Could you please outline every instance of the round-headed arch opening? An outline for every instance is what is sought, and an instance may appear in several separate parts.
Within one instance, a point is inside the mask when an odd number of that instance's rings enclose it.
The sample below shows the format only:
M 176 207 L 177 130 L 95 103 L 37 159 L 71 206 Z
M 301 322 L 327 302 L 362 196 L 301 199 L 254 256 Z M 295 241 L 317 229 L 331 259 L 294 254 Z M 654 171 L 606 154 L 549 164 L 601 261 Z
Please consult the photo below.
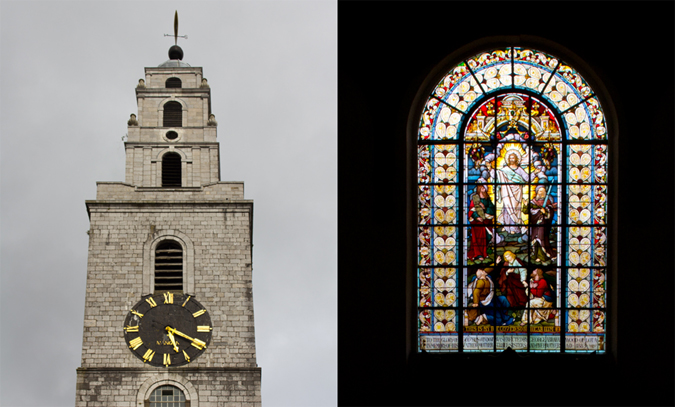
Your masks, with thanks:
M 463 58 L 438 77 L 418 100 L 416 135 L 417 152 L 416 215 L 417 252 L 415 258 L 417 305 L 417 351 L 478 352 L 513 349 L 519 352 L 602 352 L 606 351 L 606 295 L 608 223 L 607 206 L 608 132 L 600 99 L 582 75 L 562 59 L 536 49 L 514 46 L 493 49 Z
M 166 80 L 165 85 L 166 88 L 181 88 L 182 86 L 182 82 L 180 78 L 175 77 L 171 77 Z
M 165 103 L 163 107 L 163 127 L 182 127 L 182 106 L 179 102 L 175 101 L 170 101 Z
M 165 153 L 162 158 L 162 187 L 167 187 L 172 188 L 181 187 L 182 183 L 182 168 L 181 157 L 178 153 L 172 152 Z
M 176 240 L 167 239 L 158 244 L 155 250 L 155 274 L 154 281 L 155 283 L 154 292 L 157 293 L 168 291 L 183 291 L 183 248 Z

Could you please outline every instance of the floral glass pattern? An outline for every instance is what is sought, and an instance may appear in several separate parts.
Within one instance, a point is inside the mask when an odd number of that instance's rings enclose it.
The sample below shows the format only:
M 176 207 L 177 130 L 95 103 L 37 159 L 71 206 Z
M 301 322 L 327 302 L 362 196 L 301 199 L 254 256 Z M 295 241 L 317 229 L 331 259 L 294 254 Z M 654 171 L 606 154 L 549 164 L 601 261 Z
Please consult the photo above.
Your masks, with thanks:
M 559 58 L 537 50 L 512 47 L 485 52 L 460 62 L 439 81 L 424 105 L 418 128 L 418 173 L 417 282 L 418 352 L 494 352 L 510 348 L 520 352 L 605 352 L 606 311 L 608 137 L 603 110 L 593 90 L 580 73 Z

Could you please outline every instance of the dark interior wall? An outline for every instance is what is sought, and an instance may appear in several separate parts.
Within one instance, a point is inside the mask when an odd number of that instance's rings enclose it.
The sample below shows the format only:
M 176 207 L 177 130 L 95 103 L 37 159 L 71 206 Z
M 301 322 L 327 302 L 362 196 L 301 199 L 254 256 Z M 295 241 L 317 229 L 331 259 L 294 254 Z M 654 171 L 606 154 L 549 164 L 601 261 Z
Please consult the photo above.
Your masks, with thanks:
M 673 405 L 675 376 L 674 341 L 673 186 L 674 48 L 674 3 L 503 2 L 363 3 L 338 3 L 339 267 L 339 405 Z M 406 207 L 406 124 L 414 96 L 431 70 L 453 51 L 480 38 L 499 35 L 534 35 L 558 43 L 579 56 L 598 74 L 612 95 L 619 121 L 619 156 L 610 158 L 618 164 L 617 257 L 616 294 L 617 363 L 596 360 L 495 356 L 479 359 L 423 359 L 411 364 L 406 359 Z

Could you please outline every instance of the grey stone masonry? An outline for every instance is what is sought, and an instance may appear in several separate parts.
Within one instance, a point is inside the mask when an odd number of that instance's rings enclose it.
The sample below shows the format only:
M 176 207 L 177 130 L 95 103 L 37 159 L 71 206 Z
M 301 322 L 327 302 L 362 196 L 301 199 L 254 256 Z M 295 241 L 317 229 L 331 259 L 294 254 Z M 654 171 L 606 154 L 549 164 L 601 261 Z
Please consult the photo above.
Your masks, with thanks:
M 243 406 L 261 406 L 261 370 L 256 361 L 252 283 L 252 255 L 253 201 L 245 199 L 243 182 L 220 182 L 219 145 L 216 139 L 216 126 L 208 124 L 210 110 L 210 88 L 202 85 L 202 68 L 190 67 L 145 68 L 145 87 L 137 87 L 138 125 L 130 120 L 126 151 L 126 176 L 124 182 L 98 182 L 96 200 L 85 201 L 90 220 L 88 259 L 81 367 L 77 369 L 76 406 L 126 406 L 145 407 L 153 390 L 165 383 L 177 387 L 185 394 L 188 407 Z M 124 338 L 124 321 L 131 308 L 146 295 L 154 293 L 154 247 L 164 239 L 173 239 L 183 247 L 183 292 L 192 296 L 208 311 L 213 329 L 210 343 L 203 354 L 183 366 L 156 367 L 145 363 L 132 353 Z M 162 156 L 168 152 L 178 153 L 181 157 L 180 186 L 162 187 Z M 182 105 L 182 127 L 163 128 L 163 104 L 174 100 Z M 182 88 L 165 88 L 167 78 L 181 78 Z M 168 131 L 178 134 L 167 137 Z
M 244 184 L 240 182 L 219 182 L 191 188 L 185 187 L 180 188 L 142 187 L 136 187 L 129 184 L 118 182 L 97 182 L 97 201 L 115 201 L 119 200 L 130 201 L 194 201 L 198 200 L 211 201 L 235 201 L 244 199 Z
M 189 368 L 168 370 L 159 368 L 149 369 L 83 368 L 78 369 L 77 386 L 78 396 L 75 407 L 144 407 L 151 391 L 158 386 L 167 384 L 180 388 L 185 395 L 190 407 L 240 407 L 261 405 L 261 368 L 209 368 L 193 369 Z
M 256 367 L 252 294 L 251 235 L 250 222 L 252 202 L 226 203 L 200 203 L 189 202 L 173 203 L 123 202 L 118 203 L 91 201 L 87 204 L 90 214 L 89 253 L 82 361 L 82 367 L 132 367 L 142 363 L 128 350 L 123 338 L 123 321 L 130 309 L 143 295 L 152 294 L 153 287 L 144 287 L 144 273 L 153 273 L 152 267 L 144 267 L 144 261 L 152 253 L 145 253 L 147 244 L 168 232 L 168 236 L 180 236 L 189 241 L 193 248 L 194 274 L 186 277 L 194 282 L 194 290 L 190 292 L 209 312 L 213 325 L 212 345 L 207 352 L 189 365 L 203 366 Z
M 198 186 L 219 181 L 219 156 L 216 127 L 208 125 L 208 120 L 211 113 L 210 87 L 201 87 L 202 75 L 202 67 L 173 67 L 171 68 L 145 68 L 145 87 L 137 87 L 136 92 L 138 111 L 137 119 L 138 125 L 128 125 L 125 147 L 127 159 L 125 182 L 134 185 L 148 187 L 161 186 L 161 166 L 162 156 L 169 151 L 180 154 L 183 168 L 183 186 Z M 182 125 L 174 127 L 164 127 L 164 104 L 174 101 L 181 105 Z M 179 78 L 182 83 L 182 88 L 166 88 L 165 83 L 168 78 Z M 175 138 L 166 137 L 168 132 L 177 133 Z

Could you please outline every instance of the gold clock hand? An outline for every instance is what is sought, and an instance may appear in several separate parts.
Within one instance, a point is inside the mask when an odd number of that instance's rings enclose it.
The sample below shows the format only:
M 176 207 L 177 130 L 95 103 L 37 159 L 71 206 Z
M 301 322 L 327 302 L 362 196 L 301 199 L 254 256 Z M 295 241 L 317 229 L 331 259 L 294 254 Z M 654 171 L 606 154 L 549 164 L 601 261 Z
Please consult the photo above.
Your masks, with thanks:
M 206 347 L 206 343 L 198 339 L 194 338 L 191 337 L 175 329 L 170 327 L 166 327 L 167 331 L 176 335 L 178 335 L 192 341 L 192 345 L 201 350 L 205 348 Z
M 179 351 L 179 350 L 176 343 L 175 339 L 172 333 L 170 332 L 168 332 L 169 339 L 170 339 L 173 345 L 173 347 L 176 353 L 180 352 Z
M 179 331 L 178 331 L 175 329 L 167 326 L 166 329 L 169 333 L 173 334 L 178 335 L 187 339 L 191 341 L 195 340 L 194 339 Z

